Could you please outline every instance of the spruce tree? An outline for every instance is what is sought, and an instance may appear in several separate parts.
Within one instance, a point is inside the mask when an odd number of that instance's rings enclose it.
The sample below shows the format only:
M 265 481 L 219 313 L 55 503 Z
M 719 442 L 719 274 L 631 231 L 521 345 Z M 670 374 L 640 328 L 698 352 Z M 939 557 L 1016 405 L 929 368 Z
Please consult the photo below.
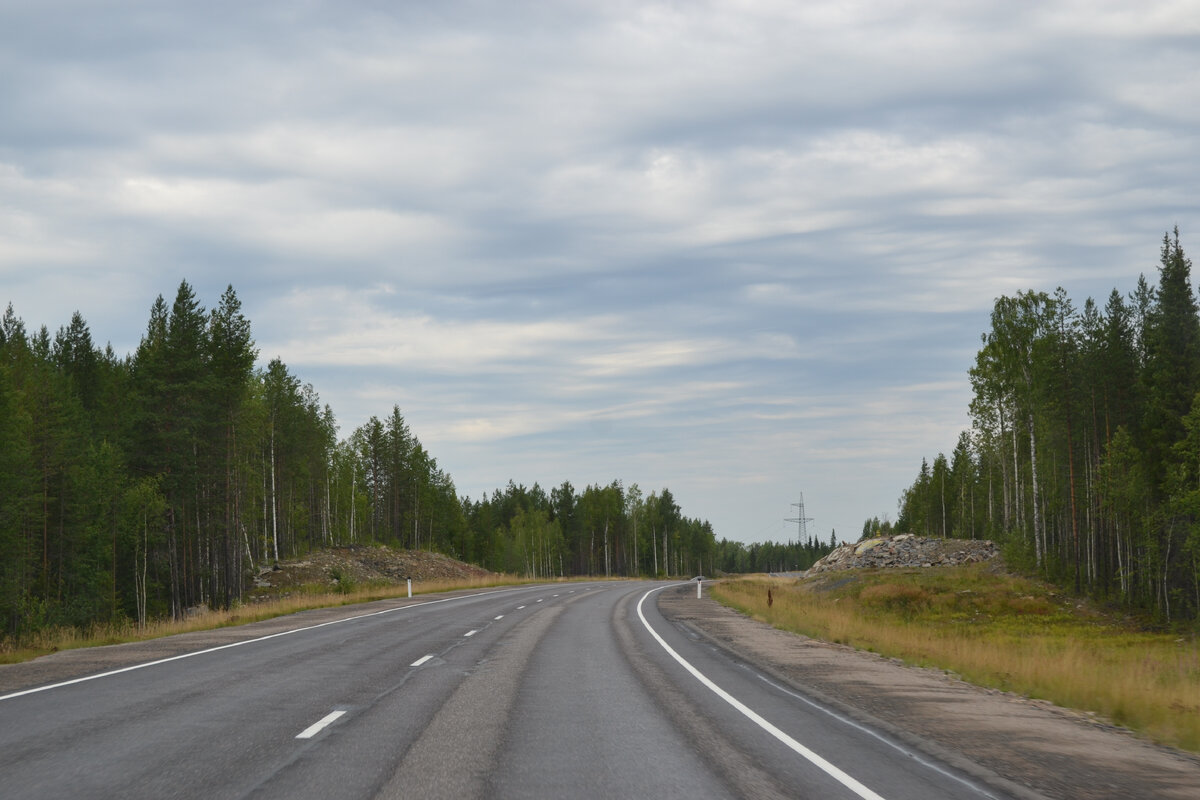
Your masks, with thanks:
M 1172 448 L 1184 435 L 1183 419 L 1191 409 L 1193 399 L 1200 387 L 1200 317 L 1190 281 L 1190 262 L 1182 251 L 1177 227 L 1173 238 L 1165 233 L 1161 251 L 1160 279 L 1154 308 L 1148 319 L 1146 341 L 1147 359 L 1144 372 L 1146 389 L 1145 432 L 1147 464 L 1155 488 L 1160 489 L 1175 459 Z

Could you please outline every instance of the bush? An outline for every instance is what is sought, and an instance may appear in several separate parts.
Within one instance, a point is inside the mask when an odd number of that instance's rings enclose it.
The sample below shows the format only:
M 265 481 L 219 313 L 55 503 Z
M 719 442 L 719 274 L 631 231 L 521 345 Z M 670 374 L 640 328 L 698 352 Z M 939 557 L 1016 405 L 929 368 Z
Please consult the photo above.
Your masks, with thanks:
M 356 582 L 350 574 L 339 567 L 330 567 L 329 573 L 332 580 L 336 585 L 337 591 L 342 594 L 350 594 L 354 592 L 356 588 Z

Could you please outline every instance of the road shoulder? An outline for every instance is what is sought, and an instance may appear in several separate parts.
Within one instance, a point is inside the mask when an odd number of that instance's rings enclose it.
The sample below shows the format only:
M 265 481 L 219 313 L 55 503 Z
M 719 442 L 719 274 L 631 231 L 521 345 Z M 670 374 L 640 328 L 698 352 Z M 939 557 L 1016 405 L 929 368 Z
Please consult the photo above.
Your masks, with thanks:
M 867 722 L 952 765 L 986 779 L 1016 795 L 1070 798 L 1121 798 L 1136 797 L 1193 798 L 1200 783 L 1200 758 L 1146 741 L 1094 717 L 1009 693 L 979 688 L 936 670 L 909 667 L 891 659 L 773 629 L 706 598 L 697 599 L 691 584 L 659 593 L 658 608 L 665 617 L 694 631 L 768 675 L 863 722 Z

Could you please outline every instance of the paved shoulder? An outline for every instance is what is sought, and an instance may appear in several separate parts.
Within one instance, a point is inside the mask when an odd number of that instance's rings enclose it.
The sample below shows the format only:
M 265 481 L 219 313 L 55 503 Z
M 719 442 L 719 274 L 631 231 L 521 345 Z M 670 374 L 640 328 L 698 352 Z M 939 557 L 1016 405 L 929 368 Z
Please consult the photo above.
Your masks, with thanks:
M 698 633 L 801 692 L 807 693 L 889 732 L 951 764 L 986 779 L 997 777 L 1026 794 L 1079 798 L 1155 797 L 1193 799 L 1200 784 L 1200 758 L 1153 744 L 1085 715 L 1003 692 L 982 689 L 932 670 L 907 667 L 879 656 L 777 630 L 724 607 L 709 598 L 697 599 L 693 588 L 663 591 L 658 607 L 665 617 Z

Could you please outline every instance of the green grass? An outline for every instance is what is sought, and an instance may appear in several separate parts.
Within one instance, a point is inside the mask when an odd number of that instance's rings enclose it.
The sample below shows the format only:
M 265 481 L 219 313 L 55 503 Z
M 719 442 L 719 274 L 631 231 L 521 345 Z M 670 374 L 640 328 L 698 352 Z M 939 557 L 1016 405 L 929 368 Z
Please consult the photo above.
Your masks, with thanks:
M 979 564 L 954 568 L 837 572 L 802 581 L 749 577 L 715 585 L 711 595 L 724 604 L 779 628 L 901 659 L 907 663 L 951 671 L 969 682 L 1047 700 L 1062 706 L 1094 712 L 1160 742 L 1200 753 L 1200 646 L 1195 635 L 1141 630 L 1133 621 L 1106 615 L 1056 592 L 1051 587 Z M 770 587 L 775 601 L 769 609 L 765 597 Z

